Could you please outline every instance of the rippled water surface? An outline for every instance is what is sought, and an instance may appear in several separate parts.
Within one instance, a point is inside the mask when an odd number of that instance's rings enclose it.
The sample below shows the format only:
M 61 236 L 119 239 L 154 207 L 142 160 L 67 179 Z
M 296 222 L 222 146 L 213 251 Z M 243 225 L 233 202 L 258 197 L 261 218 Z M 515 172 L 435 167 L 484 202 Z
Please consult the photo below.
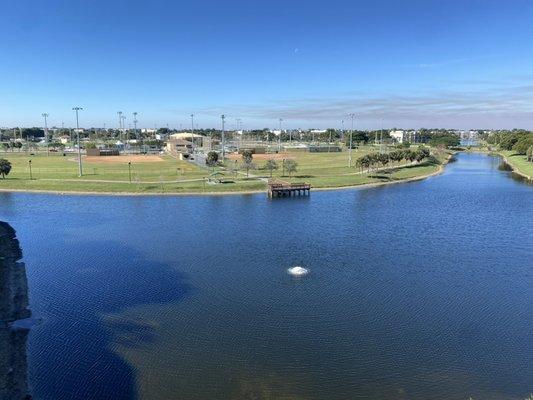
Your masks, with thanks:
M 533 389 L 533 187 L 511 179 L 509 172 L 498 170 L 499 158 L 463 153 L 440 175 L 420 182 L 366 189 L 311 193 L 311 197 L 267 200 L 265 195 L 199 197 L 115 197 L 0 194 L 0 218 L 16 230 L 25 263 L 33 318 L 41 321 L 28 332 L 26 349 L 29 387 L 34 399 L 223 399 L 469 399 L 524 399 Z M 303 277 L 290 276 L 286 269 L 299 265 L 310 271 Z

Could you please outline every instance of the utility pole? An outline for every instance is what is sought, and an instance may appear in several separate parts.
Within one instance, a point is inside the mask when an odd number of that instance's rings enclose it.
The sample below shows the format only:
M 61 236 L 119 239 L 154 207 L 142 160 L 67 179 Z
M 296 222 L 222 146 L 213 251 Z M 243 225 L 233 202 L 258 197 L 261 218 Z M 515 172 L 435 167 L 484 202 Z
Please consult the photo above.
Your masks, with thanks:
M 81 155 L 80 134 L 79 125 L 79 121 L 78 112 L 84 109 L 80 107 L 74 107 L 73 110 L 75 111 L 76 115 L 77 138 L 78 154 L 78 156 L 79 177 L 82 177 L 83 173 L 82 162 Z
M 355 114 L 352 113 L 348 115 L 351 119 L 351 127 L 349 145 L 349 162 L 348 164 L 350 168 L 352 165 L 352 141 L 353 137 L 354 125 Z
M 224 114 L 221 115 L 222 125 L 222 161 L 224 161 L 225 157 L 225 118 L 226 118 Z
M 43 113 L 42 116 L 44 117 L 45 127 L 45 139 L 47 150 L 47 154 L 49 157 L 49 141 L 47 123 L 47 117 L 50 115 L 47 113 Z
M 345 119 L 341 120 L 341 140 L 343 143 L 344 139 L 344 120 Z

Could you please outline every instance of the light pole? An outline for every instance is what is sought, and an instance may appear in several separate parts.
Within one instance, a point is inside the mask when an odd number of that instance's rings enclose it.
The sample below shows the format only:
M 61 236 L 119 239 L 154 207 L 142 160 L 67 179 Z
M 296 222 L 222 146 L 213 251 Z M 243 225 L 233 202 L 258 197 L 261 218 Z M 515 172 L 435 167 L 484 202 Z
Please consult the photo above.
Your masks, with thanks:
M 341 120 L 341 141 L 344 142 L 344 120 L 345 119 Z
M 124 115 L 121 116 L 122 121 L 123 139 L 124 137 L 125 145 L 124 145 L 125 147 L 127 142 L 128 144 L 128 151 L 130 150 L 128 140 L 129 142 L 129 135 L 126 130 L 125 127 L 125 122 L 126 116 Z
M 240 131 L 239 150 L 242 146 L 243 142 L 243 138 L 244 132 L 242 129 L 242 120 L 239 118 L 237 118 L 236 121 L 237 127 L 237 131 Z
M 48 134 L 47 121 L 47 117 L 50 115 L 47 113 L 42 113 L 42 117 L 44 117 L 45 127 L 45 139 L 47 150 L 47 155 L 49 155 L 49 141 Z
M 193 154 L 194 152 L 194 114 L 192 114 L 190 115 L 191 121 L 191 141 L 193 145 Z
M 119 122 L 119 140 L 121 139 L 122 123 L 122 111 L 118 111 L 117 113 Z M 123 142 L 124 148 L 125 151 L 125 145 Z
M 283 119 L 281 118 L 279 118 L 279 128 L 278 145 L 278 153 L 281 153 L 281 141 L 282 127 L 282 123 Z
M 384 152 L 383 151 L 382 149 L 383 141 L 383 118 L 381 118 L 380 136 L 380 153 Z
M 226 118 L 224 114 L 221 115 L 222 125 L 222 161 L 224 161 L 225 157 L 225 118 Z
M 73 110 L 75 111 L 76 115 L 77 136 L 78 156 L 79 177 L 82 177 L 83 173 L 82 163 L 81 154 L 80 135 L 79 124 L 79 117 L 78 115 L 79 111 L 83 110 L 83 108 L 79 107 L 74 107 Z
M 137 132 L 137 121 L 138 123 L 137 117 L 138 113 L 137 112 L 133 112 L 133 116 L 134 130 L 134 134 L 137 140 L 139 141 L 140 153 L 142 153 L 142 147 L 140 143 L 139 136 Z
M 352 165 L 352 141 L 354 128 L 354 124 L 355 114 L 352 113 L 348 115 L 351 119 L 351 127 L 349 145 L 349 167 L 353 166 Z

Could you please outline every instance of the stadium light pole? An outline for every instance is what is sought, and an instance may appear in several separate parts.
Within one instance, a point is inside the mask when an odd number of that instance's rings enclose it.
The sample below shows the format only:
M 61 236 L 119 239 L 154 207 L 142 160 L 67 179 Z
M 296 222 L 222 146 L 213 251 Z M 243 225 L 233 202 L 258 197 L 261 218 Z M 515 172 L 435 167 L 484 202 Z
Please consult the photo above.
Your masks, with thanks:
M 383 118 L 380 119 L 381 124 L 380 131 L 380 153 L 384 152 L 383 151 L 383 122 Z
M 122 111 L 118 111 L 117 113 L 119 122 L 119 140 L 123 139 L 121 134 L 122 130 Z M 124 148 L 125 150 L 125 146 L 123 142 Z
M 348 164 L 350 168 L 352 165 L 352 141 L 353 137 L 354 125 L 355 114 L 352 113 L 348 115 L 351 119 L 351 127 L 349 143 L 349 162 Z
M 125 115 L 121 115 L 122 123 L 122 127 L 123 135 L 125 142 L 125 147 L 127 142 L 128 144 L 128 150 L 130 150 L 128 141 L 129 139 L 129 135 L 125 127 L 125 121 L 126 117 Z
M 47 117 L 50 115 L 47 113 L 42 113 L 42 117 L 44 117 L 45 129 L 45 139 L 47 150 L 47 155 L 49 155 L 49 141 L 47 123 Z
M 282 123 L 283 119 L 281 118 L 279 118 L 279 128 L 278 145 L 278 153 L 282 152 L 281 151 L 281 141 L 282 127 Z
M 222 125 L 222 161 L 224 161 L 225 157 L 225 118 L 226 118 L 224 114 L 221 115 Z
M 139 142 L 140 144 L 139 136 L 137 132 L 137 121 L 138 123 L 137 117 L 138 113 L 137 112 L 133 112 L 133 117 L 134 129 L 134 133 L 135 137 Z M 142 147 L 139 143 L 140 149 L 140 153 L 142 153 Z
M 82 177 L 83 173 L 82 161 L 81 154 L 80 135 L 79 124 L 79 117 L 78 115 L 79 111 L 83 110 L 83 108 L 79 107 L 74 107 L 73 110 L 75 111 L 76 115 L 77 138 L 78 154 L 78 156 L 79 177 Z
M 193 154 L 194 152 L 194 114 L 190 114 L 191 122 L 191 141 L 193 145 Z

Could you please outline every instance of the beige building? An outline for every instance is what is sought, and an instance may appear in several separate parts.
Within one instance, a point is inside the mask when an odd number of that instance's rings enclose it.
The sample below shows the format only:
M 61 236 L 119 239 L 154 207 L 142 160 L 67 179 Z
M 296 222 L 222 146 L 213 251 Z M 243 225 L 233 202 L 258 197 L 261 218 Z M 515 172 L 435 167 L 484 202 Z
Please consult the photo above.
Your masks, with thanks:
M 176 140 L 183 140 L 191 142 L 195 148 L 209 148 L 211 141 L 208 137 L 193 133 L 185 132 L 180 133 L 176 133 L 169 136 L 169 141 Z
M 193 153 L 194 147 L 192 142 L 187 140 L 171 138 L 166 142 L 166 148 L 167 152 L 173 155 L 180 155 L 180 157 L 188 158 Z

